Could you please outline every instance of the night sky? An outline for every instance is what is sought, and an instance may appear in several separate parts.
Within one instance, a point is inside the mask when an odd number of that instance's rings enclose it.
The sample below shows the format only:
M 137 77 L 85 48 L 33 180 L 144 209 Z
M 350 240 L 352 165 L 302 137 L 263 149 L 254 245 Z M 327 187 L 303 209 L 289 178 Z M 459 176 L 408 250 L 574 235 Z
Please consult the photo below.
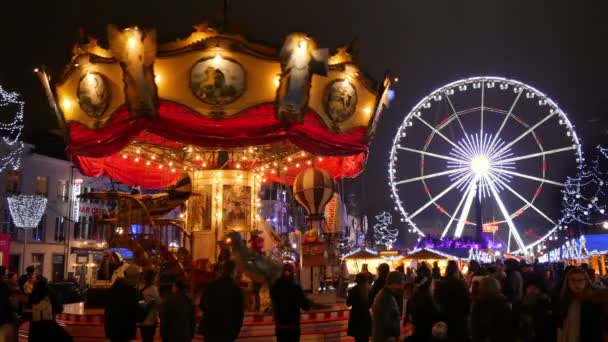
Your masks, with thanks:
M 348 188 L 364 196 L 363 208 L 369 215 L 392 209 L 387 182 L 387 166 L 390 144 L 403 118 L 422 97 L 443 84 L 468 76 L 491 75 L 512 78 L 534 86 L 556 101 L 574 123 L 586 149 L 602 142 L 608 142 L 608 68 L 607 25 L 598 1 L 564 1 L 546 0 L 524 1 L 376 0 L 340 1 L 232 0 L 229 12 L 229 27 L 244 33 L 248 38 L 279 46 L 288 33 L 296 31 L 308 32 L 324 47 L 333 48 L 346 44 L 355 37 L 359 38 L 360 50 L 358 62 L 367 73 L 379 81 L 387 69 L 401 81 L 395 85 L 396 97 L 389 110 L 383 113 L 371 150 L 366 172 Z M 104 39 L 107 23 L 157 28 L 160 43 L 187 36 L 192 30 L 192 25 L 204 21 L 216 22 L 222 6 L 222 0 L 204 1 L 26 1 L 5 2 L 0 13 L 1 50 L 0 81 L 4 87 L 20 92 L 26 100 L 26 139 L 40 145 L 49 141 L 47 132 L 56 126 L 39 83 L 32 71 L 36 65 L 43 64 L 56 74 L 67 63 L 81 26 L 87 34 Z

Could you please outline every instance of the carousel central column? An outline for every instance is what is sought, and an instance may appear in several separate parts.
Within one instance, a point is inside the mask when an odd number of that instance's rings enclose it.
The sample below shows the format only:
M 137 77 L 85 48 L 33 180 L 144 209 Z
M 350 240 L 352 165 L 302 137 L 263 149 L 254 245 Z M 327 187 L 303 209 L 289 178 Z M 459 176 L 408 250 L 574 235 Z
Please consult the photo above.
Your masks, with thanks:
M 248 233 L 257 227 L 259 217 L 257 207 L 259 202 L 257 200 L 260 189 L 260 177 L 253 172 L 241 170 L 197 170 L 190 173 L 192 182 L 193 194 L 188 201 L 185 220 L 187 229 L 192 235 L 193 242 L 191 251 L 194 259 L 207 259 L 211 262 L 215 262 L 219 251 L 218 241 L 222 240 L 225 234 L 232 231 L 238 231 L 244 238 L 248 238 Z

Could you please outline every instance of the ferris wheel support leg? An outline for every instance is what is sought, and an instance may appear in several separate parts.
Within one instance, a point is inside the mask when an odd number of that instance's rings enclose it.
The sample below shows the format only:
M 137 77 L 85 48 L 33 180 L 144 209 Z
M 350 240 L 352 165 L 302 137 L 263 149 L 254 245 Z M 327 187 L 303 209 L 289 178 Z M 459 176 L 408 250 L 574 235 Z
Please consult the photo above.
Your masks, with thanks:
M 495 200 L 499 207 L 509 227 L 509 230 L 524 255 L 527 255 L 527 250 L 511 218 L 502 201 L 499 196 L 494 184 L 492 182 L 488 182 L 488 184 Z
M 461 237 L 463 232 L 470 209 L 474 198 L 477 194 L 477 184 L 480 178 L 477 176 L 471 181 L 472 185 L 467 195 L 467 198 L 456 229 L 455 237 Z

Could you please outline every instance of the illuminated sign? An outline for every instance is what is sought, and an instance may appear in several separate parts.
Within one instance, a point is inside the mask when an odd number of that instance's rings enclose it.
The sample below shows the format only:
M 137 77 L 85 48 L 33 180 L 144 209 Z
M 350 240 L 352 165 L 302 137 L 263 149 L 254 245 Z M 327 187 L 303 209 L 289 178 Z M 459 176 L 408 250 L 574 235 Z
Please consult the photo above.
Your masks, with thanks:
M 74 222 L 78 222 L 79 218 L 79 207 L 80 209 L 79 203 L 80 205 L 78 196 L 80 195 L 81 189 L 82 179 L 75 179 L 72 188 L 72 219 Z

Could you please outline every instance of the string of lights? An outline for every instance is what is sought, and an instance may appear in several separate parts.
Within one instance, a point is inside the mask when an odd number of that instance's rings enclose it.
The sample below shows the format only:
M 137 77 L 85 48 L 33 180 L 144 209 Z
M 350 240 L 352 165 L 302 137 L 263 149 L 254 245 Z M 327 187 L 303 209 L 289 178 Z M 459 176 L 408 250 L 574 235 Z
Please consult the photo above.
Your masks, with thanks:
M 20 140 L 23 127 L 24 106 L 24 102 L 20 100 L 20 95 L 15 92 L 9 92 L 0 86 L 0 109 L 2 116 L 12 118 L 12 122 L 0 122 L 0 134 L 2 138 L 3 145 L 1 149 L 3 154 L 0 158 L 0 173 L 8 168 L 15 170 L 20 169 L 21 157 L 24 145 Z M 8 115 L 3 112 L 6 111 L 15 112 Z

